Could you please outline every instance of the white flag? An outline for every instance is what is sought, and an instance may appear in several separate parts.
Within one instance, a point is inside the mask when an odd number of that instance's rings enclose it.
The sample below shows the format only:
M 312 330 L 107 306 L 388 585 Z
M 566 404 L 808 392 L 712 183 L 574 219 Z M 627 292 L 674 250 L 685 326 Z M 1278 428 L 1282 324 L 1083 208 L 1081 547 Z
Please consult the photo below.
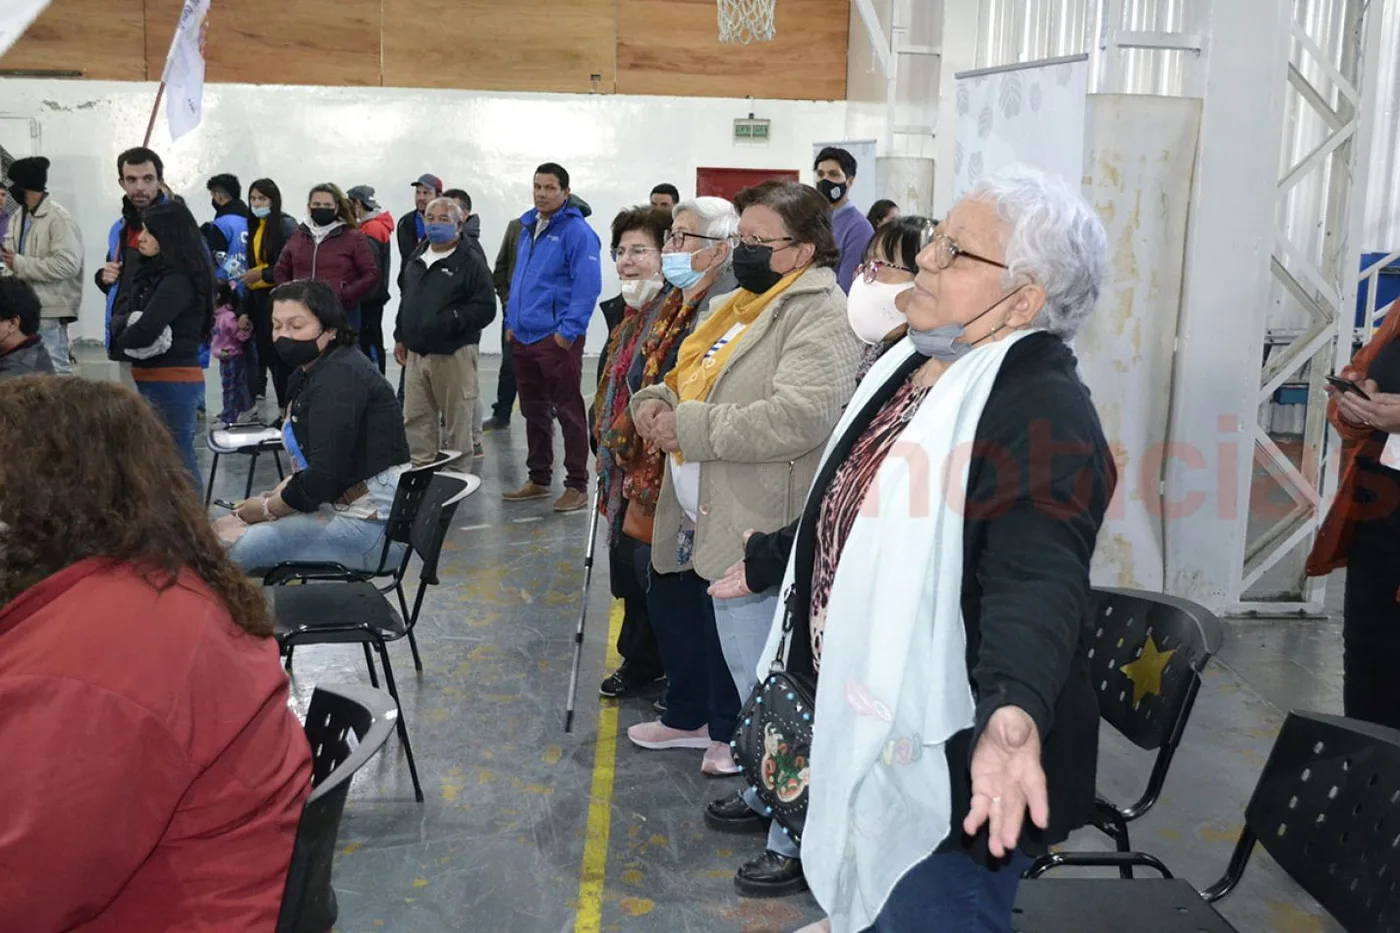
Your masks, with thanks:
M 205 70 L 204 48 L 207 19 L 210 0 L 184 0 L 182 12 L 168 55 L 163 77 L 166 85 L 167 115 L 172 139 L 177 139 L 197 126 L 202 116 L 202 94 Z
M 11 1 L 4 4 L 6 8 L 4 16 L 0 18 L 0 56 L 10 49 L 30 25 L 49 4 L 49 0 L 18 0 L 17 5 Z

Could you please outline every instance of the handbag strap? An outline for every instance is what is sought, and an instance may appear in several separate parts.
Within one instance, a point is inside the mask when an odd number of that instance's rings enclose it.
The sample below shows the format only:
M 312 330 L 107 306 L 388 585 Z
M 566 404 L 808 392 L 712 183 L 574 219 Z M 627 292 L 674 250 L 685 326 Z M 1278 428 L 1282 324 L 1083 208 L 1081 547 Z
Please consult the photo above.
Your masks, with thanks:
M 793 583 L 783 597 L 784 613 L 780 639 L 775 656 L 770 665 L 770 673 L 786 672 L 787 644 L 795 626 L 793 605 L 796 594 L 796 587 Z

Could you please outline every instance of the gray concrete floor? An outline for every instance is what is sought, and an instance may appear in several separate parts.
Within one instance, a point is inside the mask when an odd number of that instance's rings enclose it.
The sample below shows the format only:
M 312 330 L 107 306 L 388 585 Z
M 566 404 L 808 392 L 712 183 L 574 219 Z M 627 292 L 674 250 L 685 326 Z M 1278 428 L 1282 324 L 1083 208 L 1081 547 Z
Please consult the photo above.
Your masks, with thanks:
M 415 676 L 407 646 L 391 647 L 427 802 L 417 805 L 396 737 L 357 780 L 342 821 L 335 873 L 342 933 L 494 931 L 521 933 L 700 931 L 783 933 L 819 916 L 811 897 L 765 902 L 738 899 L 730 881 L 736 864 L 762 850 L 760 837 L 721 837 L 703 828 L 701 807 L 737 784 L 700 775 L 700 752 L 646 752 L 627 743 L 625 727 L 652 717 L 649 701 L 600 702 L 595 687 L 608 670 L 610 607 L 603 554 L 589 596 L 577 719 L 573 735 L 563 733 L 563 720 L 588 521 L 586 513 L 555 515 L 546 501 L 507 506 L 499 494 L 524 480 L 524 430 L 518 418 L 509 432 L 487 434 L 487 457 L 475 465 L 484 486 L 459 509 L 442 566 L 443 585 L 430 591 L 418 630 L 426 670 Z M 1243 810 L 1287 708 L 1340 712 L 1340 622 L 1229 622 L 1224 649 L 1211 668 L 1160 804 L 1132 828 L 1136 847 L 1157 855 L 1200 888 L 1219 877 L 1241 829 Z M 1257 854 L 1241 887 L 1220 906 L 1242 932 L 1329 933 L 1341 930 L 1264 855 Z M 302 711 L 316 683 L 368 682 L 358 648 L 318 647 L 297 651 L 293 701 Z M 1106 732 L 1100 764 L 1100 789 L 1115 800 L 1133 797 L 1146 780 L 1150 758 Z M 241 495 L 244 466 L 220 470 L 216 496 Z M 1106 840 L 1087 830 L 1070 840 L 1070 849 L 1103 849 Z M 485 358 L 481 385 L 495 389 L 494 358 Z M 268 463 L 259 467 L 259 489 L 276 479 Z M 217 411 L 217 375 L 211 373 L 210 401 Z

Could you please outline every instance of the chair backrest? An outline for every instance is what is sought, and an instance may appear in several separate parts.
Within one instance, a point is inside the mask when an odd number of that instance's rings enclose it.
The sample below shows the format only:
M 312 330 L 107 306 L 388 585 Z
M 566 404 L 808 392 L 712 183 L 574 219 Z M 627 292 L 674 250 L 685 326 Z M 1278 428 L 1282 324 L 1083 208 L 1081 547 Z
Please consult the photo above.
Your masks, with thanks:
M 421 502 L 409 533 L 409 545 L 421 560 L 420 581 L 430 585 L 438 585 L 437 569 L 442 547 L 459 503 L 481 486 L 480 478 L 472 475 L 447 471 L 442 471 L 433 476 Z
M 1350 933 L 1400 933 L 1400 731 L 1341 717 L 1295 712 L 1288 715 L 1245 812 L 1246 832 L 1232 862 L 1240 871 L 1255 838 L 1280 866 Z
M 354 773 L 380 750 L 395 727 L 399 709 L 387 693 L 360 686 L 318 686 L 313 693 L 304 728 L 313 755 L 312 792 L 301 815 L 276 933 L 327 933 L 335 923 L 337 910 L 330 878 L 339 824 Z
M 1085 632 L 1091 672 L 1102 718 L 1140 748 L 1152 750 L 1178 742 L 1200 684 L 1200 676 L 1210 658 L 1218 651 L 1223 637 L 1218 617 L 1193 602 L 1164 594 L 1130 589 L 1097 588 L 1092 591 Z
M 455 451 L 440 451 L 437 459 L 427 464 L 406 469 L 401 473 L 390 515 L 386 525 L 386 550 L 391 543 L 409 543 L 409 534 L 418 509 L 433 476 L 444 467 L 460 458 L 462 453 Z

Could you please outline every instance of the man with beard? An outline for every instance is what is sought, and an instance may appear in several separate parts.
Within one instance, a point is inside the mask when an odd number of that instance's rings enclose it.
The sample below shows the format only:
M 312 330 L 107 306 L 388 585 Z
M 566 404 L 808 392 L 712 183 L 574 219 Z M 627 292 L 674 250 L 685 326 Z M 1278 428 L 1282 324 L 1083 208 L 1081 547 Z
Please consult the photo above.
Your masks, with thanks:
M 142 230 L 141 214 L 147 207 L 168 200 L 161 187 L 163 180 L 163 163 L 158 154 L 146 147 L 136 147 L 119 154 L 117 161 L 119 183 L 123 189 L 122 215 L 113 225 L 108 237 L 107 262 L 96 272 L 96 285 L 106 294 L 106 340 L 110 344 L 110 321 L 117 297 L 134 279 L 142 258 L 136 244 Z

